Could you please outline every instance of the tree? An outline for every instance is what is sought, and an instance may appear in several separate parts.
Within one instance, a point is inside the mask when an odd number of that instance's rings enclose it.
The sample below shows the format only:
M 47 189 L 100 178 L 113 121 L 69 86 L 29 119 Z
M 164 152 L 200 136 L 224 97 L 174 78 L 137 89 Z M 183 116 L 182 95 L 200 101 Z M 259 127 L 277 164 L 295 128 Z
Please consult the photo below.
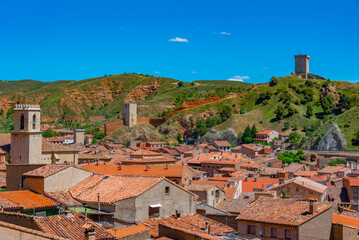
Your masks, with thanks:
M 309 119 L 312 115 L 313 117 L 313 108 L 311 104 L 309 103 L 307 106 L 306 115 Z
M 274 113 L 276 114 L 276 118 L 279 120 L 282 120 L 284 117 L 284 109 L 280 104 L 275 111 Z
M 253 124 L 251 131 L 251 137 L 254 138 L 256 133 L 257 133 L 257 130 L 255 124 Z
M 353 139 L 352 140 L 352 144 L 356 146 L 359 146 L 359 131 L 357 131 L 356 134 L 355 134 Z
M 321 98 L 321 103 L 324 113 L 327 115 L 332 113 L 334 109 L 334 103 L 333 99 L 331 95 L 327 95 L 327 96 Z
M 229 105 L 225 105 L 220 112 L 220 114 L 222 118 L 224 121 L 228 119 L 232 114 L 232 109 Z
M 44 138 L 48 138 L 53 137 L 53 135 L 51 131 L 49 130 L 47 130 L 43 132 L 42 135 Z
M 181 133 L 178 132 L 177 135 L 177 140 L 180 144 L 184 143 L 182 139 L 182 137 Z
M 0 111 L 0 115 L 1 117 L 4 113 L 4 110 L 2 108 Z
M 298 110 L 293 108 L 289 106 L 288 108 L 287 117 L 293 116 L 294 114 L 298 113 Z
M 343 112 L 350 109 L 351 108 L 356 105 L 357 99 L 355 95 L 354 95 L 350 97 L 348 94 L 344 93 L 340 93 L 340 98 L 338 102 L 338 106 L 337 106 L 340 111 Z
M 245 130 L 241 137 L 241 143 L 251 143 L 252 141 L 252 131 L 250 127 L 249 128 L 249 124 L 245 129 Z
M 284 130 L 288 130 L 290 126 L 290 121 L 289 123 L 288 121 L 284 123 Z
M 296 144 L 296 142 L 297 144 L 302 137 L 301 136 L 301 135 L 296 132 L 291 132 L 293 133 L 290 133 L 288 138 L 290 143 Z
M 270 87 L 275 86 L 278 84 L 278 79 L 273 76 L 271 79 L 270 84 L 269 82 L 269 86 L 272 86 Z
M 179 87 L 179 88 L 183 86 L 184 86 L 184 82 L 180 81 L 177 83 L 177 87 Z

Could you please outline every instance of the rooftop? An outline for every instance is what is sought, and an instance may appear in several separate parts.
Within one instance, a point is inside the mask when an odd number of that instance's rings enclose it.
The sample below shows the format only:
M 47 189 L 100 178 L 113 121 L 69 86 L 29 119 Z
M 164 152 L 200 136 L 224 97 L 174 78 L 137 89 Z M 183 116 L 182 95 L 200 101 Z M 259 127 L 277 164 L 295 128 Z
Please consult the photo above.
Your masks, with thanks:
M 158 229 L 159 224 L 163 224 L 170 227 L 177 227 L 182 228 L 199 233 L 205 233 L 203 234 L 209 233 L 205 230 L 207 222 L 210 227 L 211 231 L 211 235 L 219 236 L 223 236 L 228 233 L 237 232 L 234 229 L 221 223 L 217 222 L 213 220 L 197 214 L 191 214 L 189 215 L 181 215 L 180 218 L 171 217 L 160 219 L 147 220 L 143 222 Z M 152 234 L 156 237 L 158 236 L 158 232 L 152 230 Z
M 295 177 L 297 178 L 293 178 L 286 181 L 285 183 L 276 185 L 271 188 L 272 189 L 282 188 L 282 187 L 292 183 L 296 184 L 309 189 L 316 192 L 320 193 L 324 193 L 327 189 L 327 186 L 324 185 L 308 179 L 301 177 Z
M 125 237 L 129 237 L 136 234 L 146 232 L 144 231 L 149 231 L 149 229 L 143 225 L 134 225 L 132 226 L 131 226 L 120 228 L 113 230 L 109 230 L 107 231 L 116 237 L 116 238 L 120 239 Z
M 5 205 L 5 209 L 8 208 L 17 208 L 28 209 L 39 208 L 54 207 L 59 205 L 59 204 L 44 196 L 39 194 L 37 194 L 28 190 L 23 190 L 25 191 L 17 191 L 1 192 L 0 195 L 0 202 Z
M 94 228 L 96 235 L 96 240 L 115 240 L 116 238 L 110 233 L 89 219 L 85 220 L 85 216 L 82 214 L 77 212 L 73 212 L 71 216 L 61 215 L 56 215 L 40 218 L 36 218 L 35 221 L 36 223 L 43 232 L 65 238 L 73 240 L 85 240 L 85 229 L 92 226 Z
M 70 165 L 64 165 L 48 164 L 50 165 L 45 165 L 43 166 L 27 172 L 23 174 L 23 176 L 30 177 L 42 177 L 44 178 L 50 176 L 54 174 L 70 167 Z
M 122 165 L 120 168 L 119 165 L 112 164 L 100 165 L 91 164 L 87 164 L 79 167 L 81 168 L 101 174 L 118 175 L 128 175 L 149 176 L 164 177 L 173 178 L 173 177 L 177 178 L 181 178 L 183 174 L 183 170 L 188 167 L 184 165 L 175 165 L 163 166 L 151 165 L 147 167 L 146 165 Z
M 296 226 L 300 225 L 308 220 L 325 211 L 331 208 L 332 206 L 331 204 L 323 203 L 317 203 L 317 212 L 313 214 L 310 214 L 309 209 L 309 202 L 292 199 L 271 198 L 265 197 L 261 197 L 255 201 L 246 208 L 241 213 L 238 217 L 239 220 L 247 220 L 259 222 L 272 223 L 276 224 Z

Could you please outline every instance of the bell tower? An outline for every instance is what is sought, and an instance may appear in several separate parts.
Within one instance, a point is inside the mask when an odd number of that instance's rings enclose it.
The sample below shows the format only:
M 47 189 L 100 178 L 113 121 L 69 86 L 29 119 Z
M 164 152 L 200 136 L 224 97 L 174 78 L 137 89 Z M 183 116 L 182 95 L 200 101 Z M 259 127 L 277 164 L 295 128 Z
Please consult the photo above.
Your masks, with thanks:
M 42 133 L 40 130 L 40 116 L 41 110 L 39 105 L 24 105 L 20 104 L 15 106 L 14 111 L 14 129 L 11 133 L 11 139 L 10 162 L 12 164 L 37 164 L 41 163 L 42 147 Z

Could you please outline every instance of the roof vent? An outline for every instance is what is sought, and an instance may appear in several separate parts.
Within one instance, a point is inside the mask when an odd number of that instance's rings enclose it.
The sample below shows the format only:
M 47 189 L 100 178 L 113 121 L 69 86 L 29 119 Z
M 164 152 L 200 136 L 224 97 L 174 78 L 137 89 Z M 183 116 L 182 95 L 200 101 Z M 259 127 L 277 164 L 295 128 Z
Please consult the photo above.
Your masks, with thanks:
M 103 179 L 104 180 L 109 178 L 109 176 L 104 176 Z

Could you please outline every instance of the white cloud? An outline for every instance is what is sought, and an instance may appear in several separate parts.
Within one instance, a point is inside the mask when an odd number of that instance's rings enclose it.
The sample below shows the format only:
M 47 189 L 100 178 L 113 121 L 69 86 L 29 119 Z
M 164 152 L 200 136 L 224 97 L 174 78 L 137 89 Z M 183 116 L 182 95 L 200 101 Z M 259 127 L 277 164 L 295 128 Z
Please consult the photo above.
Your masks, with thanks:
M 231 35 L 231 33 L 223 31 L 218 34 L 225 35 Z
M 268 70 L 270 68 L 266 67 L 263 67 L 263 70 Z
M 154 73 L 159 74 L 161 72 L 157 71 L 154 71 Z
M 243 76 L 238 75 L 234 76 L 226 80 L 233 81 L 245 82 L 243 81 L 246 80 L 250 79 L 249 76 Z
M 176 42 L 189 42 L 187 39 L 183 38 L 176 37 L 176 38 L 169 39 L 169 41 Z
M 197 74 L 197 72 L 195 71 L 191 71 L 192 74 Z

